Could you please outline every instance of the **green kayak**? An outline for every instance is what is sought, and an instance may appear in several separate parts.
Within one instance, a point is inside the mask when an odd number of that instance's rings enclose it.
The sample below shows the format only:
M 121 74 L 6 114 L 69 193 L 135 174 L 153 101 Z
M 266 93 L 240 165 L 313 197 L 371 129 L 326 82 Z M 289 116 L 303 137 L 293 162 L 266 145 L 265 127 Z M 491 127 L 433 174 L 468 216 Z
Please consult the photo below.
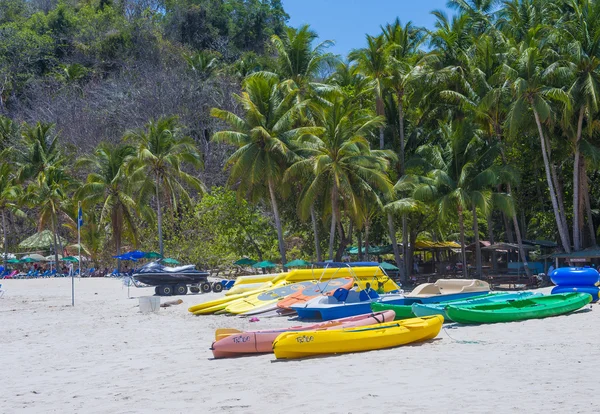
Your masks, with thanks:
M 399 320 L 412 318 L 416 317 L 412 310 L 412 305 L 395 305 L 385 304 L 373 302 L 371 305 L 371 310 L 374 312 L 380 312 L 388 310 L 393 310 L 395 313 L 395 320 Z
M 476 324 L 517 321 L 529 319 L 550 317 L 568 313 L 579 309 L 592 301 L 592 296 L 587 293 L 568 293 L 564 294 L 556 294 L 538 297 L 537 296 L 524 299 L 497 303 L 487 304 L 456 306 L 449 305 L 446 309 L 447 314 L 453 321 L 464 324 Z
M 410 305 L 398 305 L 384 304 L 375 302 L 371 303 L 371 308 L 373 312 L 380 312 L 388 310 L 393 310 L 396 315 L 395 320 L 399 320 L 412 318 L 417 317 L 413 311 L 412 304 L 421 302 L 417 302 L 409 301 Z M 448 303 L 457 302 L 463 302 L 466 300 L 480 299 L 482 298 L 498 296 L 498 293 L 484 293 L 486 294 L 471 297 L 467 298 L 456 299 L 448 301 L 434 302 L 436 304 Z

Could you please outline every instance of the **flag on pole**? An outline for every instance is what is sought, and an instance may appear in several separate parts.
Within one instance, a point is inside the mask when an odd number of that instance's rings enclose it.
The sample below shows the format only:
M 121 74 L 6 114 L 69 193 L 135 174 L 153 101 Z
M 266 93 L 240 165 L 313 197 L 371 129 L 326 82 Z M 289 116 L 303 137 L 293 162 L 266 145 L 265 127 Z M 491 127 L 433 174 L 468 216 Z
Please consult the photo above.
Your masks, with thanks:
M 79 206 L 78 215 L 78 226 L 81 227 L 83 226 L 83 215 L 81 206 Z

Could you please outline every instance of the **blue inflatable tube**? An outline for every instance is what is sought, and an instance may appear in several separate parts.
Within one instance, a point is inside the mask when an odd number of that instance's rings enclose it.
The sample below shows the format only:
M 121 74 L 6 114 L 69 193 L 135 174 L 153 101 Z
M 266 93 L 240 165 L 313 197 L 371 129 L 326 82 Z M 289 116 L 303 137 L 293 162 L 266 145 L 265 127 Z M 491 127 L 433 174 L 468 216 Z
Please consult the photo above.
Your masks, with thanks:
M 555 285 L 562 286 L 594 286 L 599 280 L 599 274 L 594 268 L 584 268 L 567 267 L 563 268 L 559 268 L 553 271 L 550 275 L 551 280 Z
M 555 286 L 551 292 L 552 294 L 561 293 L 577 292 L 582 293 L 589 293 L 593 298 L 593 302 L 598 301 L 599 297 L 600 288 L 593 286 Z

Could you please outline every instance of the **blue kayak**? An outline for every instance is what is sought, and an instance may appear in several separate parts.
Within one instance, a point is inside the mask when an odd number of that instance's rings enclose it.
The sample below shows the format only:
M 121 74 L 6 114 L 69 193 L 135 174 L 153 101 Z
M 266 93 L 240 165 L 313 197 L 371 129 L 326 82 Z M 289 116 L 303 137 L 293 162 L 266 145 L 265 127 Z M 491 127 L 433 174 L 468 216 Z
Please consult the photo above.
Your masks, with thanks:
M 451 321 L 446 312 L 446 307 L 449 305 L 456 306 L 505 302 L 523 299 L 533 296 L 544 296 L 540 293 L 526 292 L 520 292 L 516 293 L 505 293 L 491 294 L 484 296 L 477 297 L 472 299 L 448 301 L 440 303 L 414 303 L 412 306 L 412 312 L 418 317 L 436 315 L 442 315 L 447 323 Z

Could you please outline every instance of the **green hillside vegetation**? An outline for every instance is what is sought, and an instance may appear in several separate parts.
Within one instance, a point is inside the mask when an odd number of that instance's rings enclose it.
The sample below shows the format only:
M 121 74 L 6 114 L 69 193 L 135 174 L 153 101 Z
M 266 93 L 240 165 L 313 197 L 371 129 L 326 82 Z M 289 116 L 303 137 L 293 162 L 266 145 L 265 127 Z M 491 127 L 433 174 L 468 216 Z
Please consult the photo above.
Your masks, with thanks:
M 243 255 L 284 263 L 295 258 L 340 260 L 348 246 L 393 244 L 394 258 L 405 275 L 412 267 L 412 248 L 417 240 L 456 240 L 463 246 L 481 240 L 522 244 L 523 239 L 553 239 L 566 253 L 596 245 L 600 208 L 598 116 L 600 97 L 600 2 L 588 0 L 449 0 L 454 16 L 435 10 L 435 29 L 415 27 L 407 16 L 385 23 L 347 56 L 333 56 L 328 50 L 332 40 L 319 39 L 309 26 L 290 28 L 280 0 L 82 1 L 40 1 L 8 0 L 0 3 L 0 202 L 6 251 L 14 251 L 22 236 L 45 228 L 75 241 L 77 202 L 82 202 L 85 215 L 81 241 L 96 263 L 111 266 L 110 257 L 126 248 L 154 250 L 208 267 L 226 265 Z M 481 250 L 475 249 L 476 274 L 481 274 Z

